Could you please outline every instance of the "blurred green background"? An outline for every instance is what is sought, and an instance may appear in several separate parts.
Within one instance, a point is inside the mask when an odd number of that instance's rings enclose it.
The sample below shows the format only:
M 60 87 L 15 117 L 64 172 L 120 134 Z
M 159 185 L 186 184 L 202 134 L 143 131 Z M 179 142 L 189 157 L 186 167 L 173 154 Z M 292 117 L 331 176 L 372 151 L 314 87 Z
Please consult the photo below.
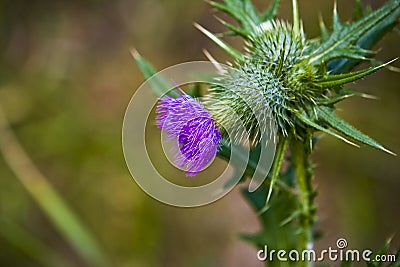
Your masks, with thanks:
M 35 179 L 24 179 L 14 172 L 7 157 L 20 158 L 7 149 L 9 143 L 18 141 L 36 166 L 74 212 L 98 244 L 106 266 L 261 266 L 252 247 L 237 238 L 238 234 L 255 232 L 259 227 L 257 217 L 236 189 L 221 200 L 205 207 L 190 209 L 170 207 L 154 200 L 141 191 L 130 176 L 123 158 L 121 142 L 121 129 L 124 112 L 130 98 L 143 79 L 129 52 L 133 46 L 159 69 L 185 61 L 205 60 L 202 49 L 206 47 L 221 63 L 230 59 L 192 26 L 194 20 L 214 31 L 222 31 L 223 27 L 213 18 L 214 12 L 204 1 L 164 0 L 127 0 L 43 1 L 1 0 L 0 8 L 0 106 L 11 127 L 1 131 L 3 144 L 0 156 L 0 266 L 93 266 L 51 221 L 36 200 L 44 198 L 42 187 Z M 317 227 L 326 233 L 315 245 L 320 249 L 335 245 L 337 238 L 346 238 L 352 248 L 379 248 L 389 236 L 395 234 L 393 246 L 400 248 L 400 159 L 366 147 L 355 148 L 325 136 L 318 144 L 313 157 L 316 165 L 315 185 L 320 193 L 317 199 L 319 222 Z M 380 100 L 350 99 L 340 105 L 340 115 L 394 151 L 399 153 L 400 107 L 399 74 L 383 69 L 352 86 L 357 89 L 378 96 Z M 318 11 L 329 24 L 333 1 L 300 1 L 300 11 L 308 37 L 318 36 Z M 382 49 L 377 58 L 386 61 L 399 56 L 399 33 L 391 33 L 376 47 Z M 339 13 L 344 21 L 350 19 L 354 1 L 338 1 Z M 278 17 L 291 19 L 290 1 L 284 0 Z M 260 10 L 266 7 L 271 1 L 254 1 Z M 243 45 L 239 38 L 232 38 L 230 42 L 239 48 Z M 27 165 L 19 164 L 20 173 L 31 172 Z M 35 198 L 28 191 L 29 185 L 37 189 Z M 375 9 L 384 1 L 369 1 Z M 17 139 L 7 139 L 11 128 Z

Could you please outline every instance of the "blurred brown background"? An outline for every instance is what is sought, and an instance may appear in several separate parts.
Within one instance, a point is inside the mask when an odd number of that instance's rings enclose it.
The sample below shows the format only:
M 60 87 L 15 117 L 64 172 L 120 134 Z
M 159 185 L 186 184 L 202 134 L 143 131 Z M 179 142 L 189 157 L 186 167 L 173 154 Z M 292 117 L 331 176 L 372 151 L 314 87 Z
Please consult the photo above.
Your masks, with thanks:
M 195 266 L 263 266 L 256 259 L 255 249 L 238 239 L 237 234 L 243 232 L 255 232 L 259 227 L 256 216 L 236 189 L 221 200 L 202 208 L 186 209 L 167 206 L 152 199 L 139 188 L 130 176 L 124 162 L 121 144 L 121 129 L 124 112 L 130 98 L 143 79 L 128 50 L 134 47 L 159 69 L 181 62 L 206 59 L 201 50 L 206 47 L 219 61 L 225 62 L 229 58 L 192 26 L 194 20 L 214 31 L 223 31 L 222 26 L 213 18 L 214 12 L 204 1 L 164 0 L 126 0 L 44 1 L 1 0 L 0 8 L 0 104 L 21 144 L 37 166 L 85 224 L 98 241 L 113 266 Z M 326 233 L 315 245 L 321 249 L 334 245 L 337 238 L 345 237 L 353 248 L 379 248 L 389 236 L 397 233 L 393 242 L 395 247 L 400 248 L 399 228 L 400 222 L 400 159 L 367 147 L 355 148 L 326 136 L 318 144 L 314 157 L 316 168 L 315 186 L 320 190 L 317 200 L 320 221 L 317 227 Z M 341 103 L 340 115 L 394 151 L 400 154 L 399 73 L 382 70 L 353 85 L 357 89 L 378 96 L 378 101 L 354 98 Z M 47 249 L 36 252 L 38 258 L 54 253 L 60 262 L 69 262 L 73 266 L 86 266 L 85 262 L 62 237 L 18 180 L 0 154 L 0 229 L 4 223 L 14 225 L 46 245 Z M 0 266 L 43 266 L 21 249 L 17 235 L 7 238 L 0 232 Z M 318 11 L 329 24 L 333 1 L 313 1 L 300 1 L 300 11 L 308 37 L 318 36 Z M 384 62 L 399 56 L 399 33 L 391 33 L 376 47 L 383 49 L 377 57 Z M 354 1 L 338 1 L 339 13 L 344 21 L 350 19 Z M 285 0 L 281 5 L 279 17 L 291 19 L 290 1 Z M 271 1 L 259 1 L 255 3 L 260 10 L 266 7 Z M 238 49 L 243 44 L 237 37 L 230 40 Z M 370 1 L 375 9 L 384 1 Z

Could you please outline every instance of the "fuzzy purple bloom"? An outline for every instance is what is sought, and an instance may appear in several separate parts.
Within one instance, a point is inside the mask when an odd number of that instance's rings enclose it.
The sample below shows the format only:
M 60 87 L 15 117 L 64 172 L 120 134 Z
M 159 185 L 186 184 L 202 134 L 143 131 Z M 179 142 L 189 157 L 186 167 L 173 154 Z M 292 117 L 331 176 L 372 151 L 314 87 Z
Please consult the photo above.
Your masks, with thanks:
M 180 95 L 176 98 L 165 96 L 160 99 L 157 108 L 157 117 L 156 115 L 157 126 L 166 132 L 168 136 L 168 141 L 175 142 L 174 147 L 176 151 L 175 156 L 175 162 L 179 168 L 184 168 L 187 176 L 194 176 L 206 166 L 215 156 L 218 150 L 219 143 L 222 137 L 209 112 L 195 99 L 187 95 Z

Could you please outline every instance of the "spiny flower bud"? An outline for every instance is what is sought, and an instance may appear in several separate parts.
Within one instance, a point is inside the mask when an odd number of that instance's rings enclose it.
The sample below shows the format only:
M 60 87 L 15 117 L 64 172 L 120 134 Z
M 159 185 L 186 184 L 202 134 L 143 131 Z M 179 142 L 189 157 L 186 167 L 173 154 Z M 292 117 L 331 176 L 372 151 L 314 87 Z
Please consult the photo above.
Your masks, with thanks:
M 237 125 L 243 123 L 250 136 L 252 145 L 260 140 L 261 134 L 266 132 L 271 126 L 271 116 L 277 123 L 278 129 L 284 136 L 288 135 L 287 131 L 294 127 L 296 123 L 294 111 L 306 109 L 306 105 L 311 106 L 315 105 L 315 99 L 323 90 L 313 87 L 309 82 L 317 77 L 316 70 L 305 62 L 304 52 L 307 46 L 303 34 L 295 34 L 292 28 L 288 23 L 280 21 L 269 21 L 260 25 L 248 39 L 246 48 L 247 54 L 235 64 L 234 71 L 227 71 L 218 81 L 219 86 L 213 86 L 205 99 L 206 106 L 210 111 L 217 122 L 232 128 L 231 132 L 238 128 Z M 237 116 L 226 112 L 224 107 L 231 107 L 239 116 L 241 121 L 237 121 Z M 244 135 L 238 133 L 235 140 L 241 142 Z

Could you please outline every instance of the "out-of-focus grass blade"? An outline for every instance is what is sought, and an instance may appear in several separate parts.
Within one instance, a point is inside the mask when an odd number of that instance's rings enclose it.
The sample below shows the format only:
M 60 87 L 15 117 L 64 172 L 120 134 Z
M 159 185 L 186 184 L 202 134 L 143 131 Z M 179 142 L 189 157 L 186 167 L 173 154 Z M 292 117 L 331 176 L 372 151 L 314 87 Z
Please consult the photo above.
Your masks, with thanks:
M 16 137 L 12 131 L 8 122 L 0 106 L 0 151 L 8 165 L 42 210 L 54 225 L 82 258 L 86 260 L 89 266 L 107 266 L 107 263 L 97 243 L 93 237 L 77 216 L 37 168 L 19 143 Z

